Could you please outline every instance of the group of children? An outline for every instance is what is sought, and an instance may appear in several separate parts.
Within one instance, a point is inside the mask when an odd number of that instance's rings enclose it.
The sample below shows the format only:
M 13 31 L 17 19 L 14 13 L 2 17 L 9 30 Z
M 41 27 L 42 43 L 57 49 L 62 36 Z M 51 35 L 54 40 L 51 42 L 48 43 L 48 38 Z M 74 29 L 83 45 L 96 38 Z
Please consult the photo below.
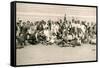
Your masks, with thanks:
M 71 47 L 80 46 L 80 45 L 86 43 L 90 43 L 88 44 L 95 43 L 96 45 L 96 41 L 92 42 L 91 39 L 96 39 L 96 23 L 92 22 L 83 21 L 77 20 L 79 19 L 72 18 L 72 20 L 68 20 L 67 21 L 66 16 L 64 16 L 64 19 L 60 19 L 57 21 L 48 20 L 48 21 L 43 20 L 32 22 L 29 21 L 25 22 L 21 21 L 23 20 L 18 20 L 18 22 L 16 24 L 16 39 L 17 45 L 21 45 L 21 47 L 23 47 L 28 44 L 32 44 L 33 45 L 41 43 L 41 44 L 46 45 L 51 45 L 55 44 L 62 47 L 71 46 Z

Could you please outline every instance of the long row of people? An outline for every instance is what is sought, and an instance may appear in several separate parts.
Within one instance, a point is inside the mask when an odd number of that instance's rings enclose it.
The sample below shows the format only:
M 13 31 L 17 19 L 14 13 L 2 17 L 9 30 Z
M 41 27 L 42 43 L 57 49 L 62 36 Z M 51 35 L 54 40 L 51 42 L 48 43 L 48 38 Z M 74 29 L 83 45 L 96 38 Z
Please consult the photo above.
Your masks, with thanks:
M 62 47 L 69 46 L 76 47 L 74 46 L 79 46 L 85 43 L 94 44 L 96 44 L 96 23 L 93 22 L 81 21 L 77 19 L 77 20 L 74 18 L 71 20 L 70 21 L 66 19 L 66 16 L 64 16 L 64 19 L 61 19 L 58 21 L 47 20 L 49 21 L 42 20 L 33 22 L 30 21 L 24 22 L 22 20 L 18 20 L 18 22 L 16 24 L 16 39 L 17 45 L 21 45 L 21 47 L 23 47 L 28 44 L 32 44 L 33 45 L 41 43 L 41 44 L 46 45 L 50 45 L 55 44 Z

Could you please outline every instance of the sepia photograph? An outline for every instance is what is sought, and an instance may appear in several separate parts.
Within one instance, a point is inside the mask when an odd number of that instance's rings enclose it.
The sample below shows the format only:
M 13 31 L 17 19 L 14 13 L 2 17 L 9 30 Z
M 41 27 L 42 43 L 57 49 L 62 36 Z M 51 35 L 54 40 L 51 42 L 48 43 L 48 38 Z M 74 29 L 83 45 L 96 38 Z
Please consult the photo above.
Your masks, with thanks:
M 16 40 L 16 65 L 20 65 L 43 64 L 60 63 L 73 62 L 96 61 L 97 59 L 96 51 L 97 43 L 97 29 L 96 12 L 96 7 L 85 6 L 71 5 L 63 5 L 49 4 L 31 3 L 16 3 Z

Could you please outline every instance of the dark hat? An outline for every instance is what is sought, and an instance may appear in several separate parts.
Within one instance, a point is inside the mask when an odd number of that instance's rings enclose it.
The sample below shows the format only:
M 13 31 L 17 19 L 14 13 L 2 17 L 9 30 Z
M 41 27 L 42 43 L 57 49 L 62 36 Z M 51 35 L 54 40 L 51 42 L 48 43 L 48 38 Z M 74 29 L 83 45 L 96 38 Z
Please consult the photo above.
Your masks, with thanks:
M 19 22 L 16 23 L 19 24 Z

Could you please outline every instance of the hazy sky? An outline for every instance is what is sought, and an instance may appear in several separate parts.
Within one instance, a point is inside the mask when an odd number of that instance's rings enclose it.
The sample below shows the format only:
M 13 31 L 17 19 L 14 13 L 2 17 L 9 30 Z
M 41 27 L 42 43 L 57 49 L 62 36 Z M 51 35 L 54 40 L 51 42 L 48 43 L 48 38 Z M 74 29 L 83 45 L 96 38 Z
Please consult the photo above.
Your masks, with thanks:
M 87 20 L 90 21 L 94 21 L 95 23 L 96 19 L 96 8 L 92 7 L 82 7 L 72 6 L 68 6 L 54 5 L 49 5 L 39 4 L 35 4 L 21 3 L 17 3 L 17 18 L 25 19 L 26 21 L 26 19 L 31 20 L 46 19 L 57 20 L 59 18 L 65 17 L 64 16 L 66 13 L 66 17 L 73 17 L 71 16 L 76 17 L 79 19 Z

